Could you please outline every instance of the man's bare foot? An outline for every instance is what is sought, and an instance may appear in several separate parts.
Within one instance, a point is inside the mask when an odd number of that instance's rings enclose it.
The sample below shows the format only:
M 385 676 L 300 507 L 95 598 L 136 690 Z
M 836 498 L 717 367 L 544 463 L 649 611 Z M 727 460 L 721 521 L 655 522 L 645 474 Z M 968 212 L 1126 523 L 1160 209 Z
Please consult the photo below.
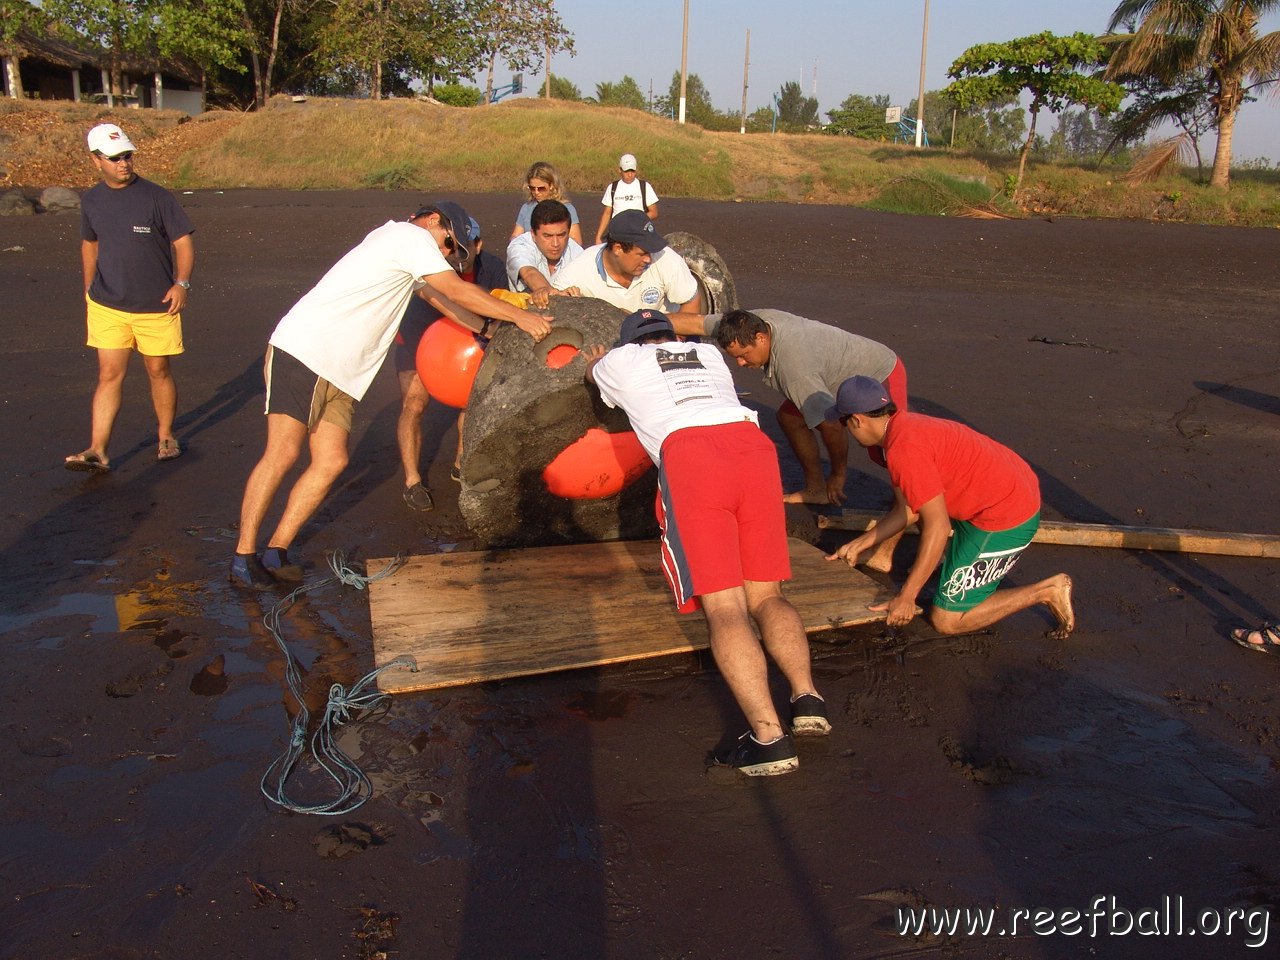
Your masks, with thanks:
M 1052 639 L 1066 639 L 1073 631 L 1075 627 L 1075 621 L 1072 600 L 1072 580 L 1065 574 L 1059 574 L 1051 579 L 1053 583 L 1053 591 L 1047 603 L 1059 623 L 1058 627 L 1048 632 L 1047 636 Z
M 785 493 L 783 497 L 783 503 L 797 503 L 823 505 L 829 504 L 829 500 L 825 485 L 817 488 L 807 488 L 791 493 Z

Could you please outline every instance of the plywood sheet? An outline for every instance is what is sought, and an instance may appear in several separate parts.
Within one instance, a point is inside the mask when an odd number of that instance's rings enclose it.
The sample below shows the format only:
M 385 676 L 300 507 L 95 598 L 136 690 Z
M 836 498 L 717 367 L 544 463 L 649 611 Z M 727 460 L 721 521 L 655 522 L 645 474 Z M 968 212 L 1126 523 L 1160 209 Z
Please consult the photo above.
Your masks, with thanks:
M 687 652 L 709 646 L 703 615 L 679 615 L 675 609 L 661 570 L 656 540 L 444 554 L 411 558 L 391 576 L 369 585 L 375 661 L 378 667 L 401 655 L 415 658 L 419 671 L 389 670 L 379 675 L 379 687 L 386 692 L 408 692 Z M 866 608 L 885 593 L 874 580 L 842 563 L 827 562 L 819 549 L 794 538 L 790 543 L 794 578 L 783 587 L 810 632 L 884 618 Z M 391 561 L 377 558 L 367 564 L 371 577 Z

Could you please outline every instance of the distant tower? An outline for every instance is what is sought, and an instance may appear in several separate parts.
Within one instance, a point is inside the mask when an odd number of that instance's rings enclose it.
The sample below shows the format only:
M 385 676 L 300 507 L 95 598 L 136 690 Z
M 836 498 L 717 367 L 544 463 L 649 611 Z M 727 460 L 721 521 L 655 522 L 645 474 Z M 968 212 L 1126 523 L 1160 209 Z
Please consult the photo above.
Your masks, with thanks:
M 815 59 L 812 76 L 811 96 L 816 98 L 818 93 L 818 65 L 819 61 Z

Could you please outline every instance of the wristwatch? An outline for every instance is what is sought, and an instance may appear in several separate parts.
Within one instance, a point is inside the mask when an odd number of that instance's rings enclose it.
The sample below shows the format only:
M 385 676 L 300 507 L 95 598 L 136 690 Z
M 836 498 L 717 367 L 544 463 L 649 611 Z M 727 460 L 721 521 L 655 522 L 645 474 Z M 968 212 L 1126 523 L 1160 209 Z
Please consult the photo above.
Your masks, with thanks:
M 192 287 L 190 281 L 184 280 L 174 280 L 175 285 L 182 287 L 184 290 L 188 290 Z

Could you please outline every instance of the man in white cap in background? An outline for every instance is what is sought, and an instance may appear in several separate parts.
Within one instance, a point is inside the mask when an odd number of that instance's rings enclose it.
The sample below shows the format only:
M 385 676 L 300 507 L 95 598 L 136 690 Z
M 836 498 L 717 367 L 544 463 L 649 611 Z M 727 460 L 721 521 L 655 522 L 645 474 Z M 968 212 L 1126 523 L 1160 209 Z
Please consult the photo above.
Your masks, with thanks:
M 626 210 L 637 210 L 646 214 L 650 220 L 656 220 L 658 216 L 657 204 L 660 199 L 650 183 L 638 177 L 638 167 L 636 157 L 629 153 L 621 156 L 619 162 L 620 178 L 606 187 L 601 201 L 603 209 L 595 240 L 598 245 L 602 241 L 613 217 Z
M 84 288 L 87 305 L 87 345 L 97 349 L 99 373 L 93 400 L 90 446 L 65 458 L 67 469 L 96 473 L 107 473 L 110 463 L 107 449 L 122 400 L 123 383 L 133 349 L 144 357 L 157 421 L 158 461 L 175 460 L 182 451 L 172 431 L 177 400 L 168 357 L 183 353 L 181 312 L 186 304 L 195 257 L 192 222 L 170 192 L 136 175 L 134 168 L 135 146 L 118 125 L 106 123 L 94 126 L 87 135 L 88 149 L 103 180 L 84 194 L 81 204 L 81 246 Z

